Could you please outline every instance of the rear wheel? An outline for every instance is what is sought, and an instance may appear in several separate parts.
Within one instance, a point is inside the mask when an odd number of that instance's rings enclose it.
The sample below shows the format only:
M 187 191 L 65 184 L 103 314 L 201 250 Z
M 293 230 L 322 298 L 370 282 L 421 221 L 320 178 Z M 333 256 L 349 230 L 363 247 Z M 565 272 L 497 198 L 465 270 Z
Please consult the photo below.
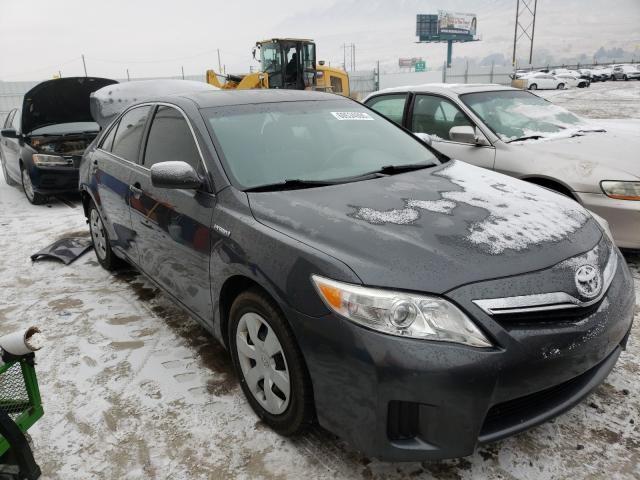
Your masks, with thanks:
M 625 73 L 625 75 L 623 75 L 623 79 L 626 81 L 628 81 L 628 77 Z
M 35 191 L 28 170 L 21 166 L 21 177 L 22 185 L 25 195 L 30 203 L 36 205 L 40 205 L 46 201 L 46 197 L 36 192 Z
M 558 83 L 557 89 L 563 89 L 565 88 L 565 84 L 564 83 L 560 83 L 559 85 Z
M 113 252 L 110 246 L 109 238 L 103 222 L 95 204 L 91 201 L 89 212 L 89 224 L 94 250 L 99 263 L 107 270 L 114 270 L 120 266 L 121 266 L 122 262 Z
M 534 83 L 530 85 L 529 88 L 531 90 L 537 90 L 537 84 Z
M 293 435 L 303 430 L 313 419 L 313 398 L 311 384 L 301 352 L 286 321 L 273 301 L 259 289 L 250 289 L 240 294 L 233 303 L 230 314 L 229 342 L 235 368 L 245 395 L 249 403 L 258 416 L 275 431 L 283 435 Z

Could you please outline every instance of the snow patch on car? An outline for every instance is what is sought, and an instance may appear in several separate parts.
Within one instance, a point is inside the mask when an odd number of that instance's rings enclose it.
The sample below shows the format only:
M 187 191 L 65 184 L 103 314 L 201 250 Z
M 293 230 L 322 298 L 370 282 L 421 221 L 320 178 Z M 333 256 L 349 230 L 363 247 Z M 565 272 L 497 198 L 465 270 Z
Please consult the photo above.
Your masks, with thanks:
M 411 225 L 420 218 L 420 210 L 443 214 L 451 214 L 456 207 L 463 204 L 484 209 L 488 214 L 482 221 L 471 221 L 465 239 L 493 254 L 499 254 L 506 250 L 521 251 L 532 245 L 547 241 L 559 241 L 581 228 L 590 218 L 589 213 L 570 199 L 537 186 L 490 171 L 456 161 L 434 174 L 448 179 L 461 189 L 440 192 L 441 199 L 435 200 L 404 199 L 404 208 L 381 210 L 365 207 L 357 207 L 352 217 L 376 224 Z

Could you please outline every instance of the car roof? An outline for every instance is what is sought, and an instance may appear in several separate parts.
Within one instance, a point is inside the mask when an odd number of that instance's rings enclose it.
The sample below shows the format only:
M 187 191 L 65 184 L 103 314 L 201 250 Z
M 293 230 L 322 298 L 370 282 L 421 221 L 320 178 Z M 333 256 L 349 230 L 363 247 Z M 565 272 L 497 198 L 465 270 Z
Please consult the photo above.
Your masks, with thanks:
M 168 100 L 177 97 L 187 98 L 191 100 L 200 108 L 237 105 L 268 103 L 294 102 L 299 101 L 314 101 L 345 100 L 347 98 L 336 94 L 313 91 L 307 91 L 276 89 L 256 89 L 252 90 L 233 90 L 201 91 L 189 93 L 185 93 L 164 97 Z M 161 101 L 164 99 L 159 99 L 156 101 Z
M 453 93 L 458 94 L 473 93 L 491 91 L 514 90 L 518 89 L 497 84 L 456 84 L 434 83 L 429 84 L 415 85 L 387 88 L 374 93 L 370 96 L 386 93 L 401 92 L 436 93 L 445 94 Z

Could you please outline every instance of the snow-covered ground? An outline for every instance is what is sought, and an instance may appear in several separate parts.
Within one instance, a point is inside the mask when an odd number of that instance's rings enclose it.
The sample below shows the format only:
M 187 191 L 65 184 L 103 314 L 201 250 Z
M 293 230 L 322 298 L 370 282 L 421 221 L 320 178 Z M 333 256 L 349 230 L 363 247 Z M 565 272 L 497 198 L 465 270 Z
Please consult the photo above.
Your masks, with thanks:
M 636 80 L 618 81 L 597 82 L 586 88 L 574 88 L 562 90 L 537 90 L 536 94 L 566 108 L 579 115 L 592 118 L 605 118 L 609 119 L 630 118 L 640 119 L 640 81 Z
M 34 324 L 42 327 L 48 343 L 37 355 L 39 378 L 46 414 L 32 430 L 35 454 L 46 479 L 252 479 L 257 478 L 474 479 L 640 478 L 640 309 L 636 320 L 628 348 L 605 383 L 571 412 L 521 435 L 481 448 L 469 458 L 433 463 L 388 464 L 368 459 L 319 427 L 302 437 L 283 439 L 265 427 L 250 410 L 235 379 L 227 353 L 192 320 L 135 272 L 124 271 L 114 275 L 101 269 L 91 251 L 69 267 L 48 260 L 31 264 L 28 256 L 63 235 L 89 235 L 77 198 L 38 207 L 29 205 L 20 190 L 0 183 L 0 335 Z M 640 117 L 640 82 L 594 84 L 590 89 L 538 93 L 583 115 L 601 118 Z M 632 269 L 640 303 L 640 253 L 626 253 Z

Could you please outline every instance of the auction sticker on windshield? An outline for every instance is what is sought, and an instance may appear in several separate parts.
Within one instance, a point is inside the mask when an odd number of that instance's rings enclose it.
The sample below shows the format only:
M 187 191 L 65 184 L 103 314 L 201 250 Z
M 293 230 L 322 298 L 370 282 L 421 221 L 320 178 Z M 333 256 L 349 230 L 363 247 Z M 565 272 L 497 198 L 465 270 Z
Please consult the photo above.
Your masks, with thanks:
M 365 112 L 330 112 L 334 117 L 339 120 L 373 120 L 375 119 Z

